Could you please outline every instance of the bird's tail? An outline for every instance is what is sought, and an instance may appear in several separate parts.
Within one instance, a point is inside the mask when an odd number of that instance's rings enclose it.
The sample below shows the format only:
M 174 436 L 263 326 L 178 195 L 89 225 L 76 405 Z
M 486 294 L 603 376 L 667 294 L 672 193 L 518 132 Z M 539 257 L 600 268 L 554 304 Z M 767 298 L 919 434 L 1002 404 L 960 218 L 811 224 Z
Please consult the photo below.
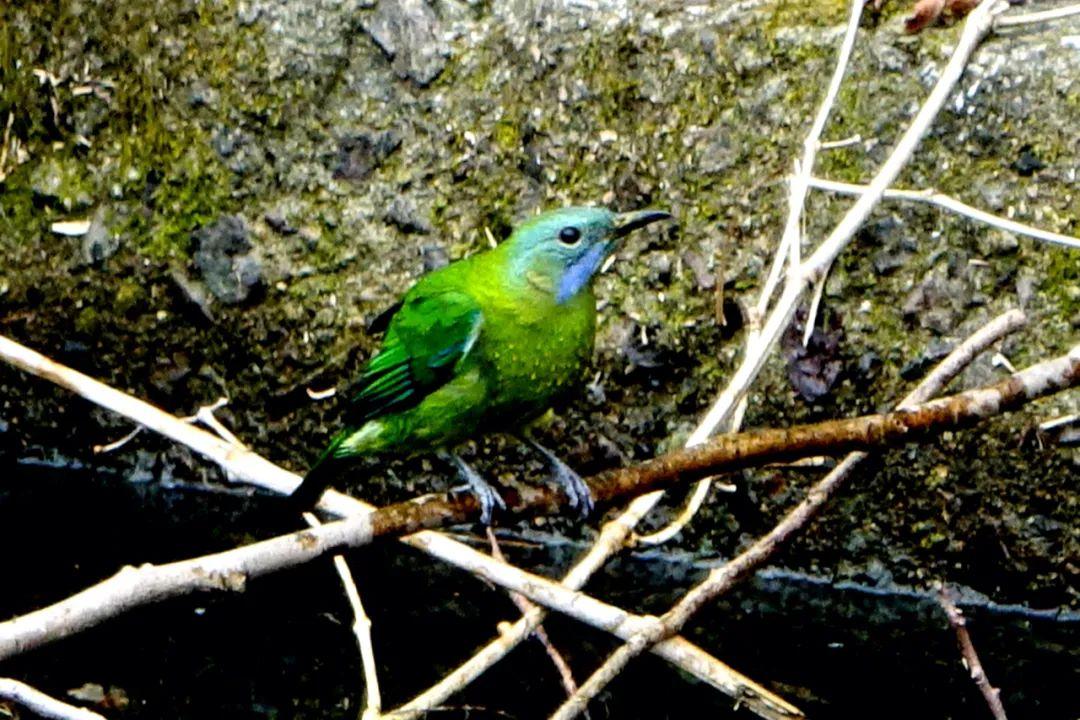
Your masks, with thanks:
M 290 509 L 300 512 L 311 510 L 318 502 L 326 488 L 339 472 L 341 466 L 337 462 L 336 450 L 344 439 L 344 433 L 335 438 L 305 475 L 301 483 L 287 498 Z

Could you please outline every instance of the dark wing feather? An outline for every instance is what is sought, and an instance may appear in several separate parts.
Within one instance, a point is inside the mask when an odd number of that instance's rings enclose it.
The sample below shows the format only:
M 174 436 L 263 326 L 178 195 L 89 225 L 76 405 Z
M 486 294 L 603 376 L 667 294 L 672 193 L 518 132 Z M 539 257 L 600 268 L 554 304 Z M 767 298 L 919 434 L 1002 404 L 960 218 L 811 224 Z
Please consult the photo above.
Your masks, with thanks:
M 460 291 L 442 291 L 429 293 L 415 292 L 406 298 L 401 308 L 390 321 L 382 348 L 367 364 L 362 374 L 350 392 L 352 401 L 346 415 L 346 422 L 355 428 L 370 419 L 412 407 L 451 378 L 457 362 L 464 357 L 477 339 L 483 319 L 480 308 L 472 297 Z

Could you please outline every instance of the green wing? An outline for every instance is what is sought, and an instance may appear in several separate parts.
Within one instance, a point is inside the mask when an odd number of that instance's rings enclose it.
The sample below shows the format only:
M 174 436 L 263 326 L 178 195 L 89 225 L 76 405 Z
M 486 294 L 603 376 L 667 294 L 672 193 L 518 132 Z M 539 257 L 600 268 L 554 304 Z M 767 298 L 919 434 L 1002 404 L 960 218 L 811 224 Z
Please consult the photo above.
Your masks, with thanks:
M 413 290 L 390 321 L 382 348 L 368 363 L 352 390 L 352 401 L 346 415 L 346 423 L 355 428 L 373 418 L 413 407 L 452 378 L 455 365 L 469 352 L 479 335 L 483 320 L 481 309 L 474 299 L 463 292 L 450 290 L 422 292 Z

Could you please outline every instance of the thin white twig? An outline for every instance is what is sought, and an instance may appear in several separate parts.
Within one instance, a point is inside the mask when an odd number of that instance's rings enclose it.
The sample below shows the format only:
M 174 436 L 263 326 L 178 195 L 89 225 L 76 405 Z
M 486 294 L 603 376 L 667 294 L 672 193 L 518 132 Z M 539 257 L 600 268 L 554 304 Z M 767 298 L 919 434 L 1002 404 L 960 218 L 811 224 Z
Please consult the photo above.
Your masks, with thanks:
M 1080 414 L 1070 414 L 1045 421 L 1039 424 L 1039 429 L 1043 431 L 1049 431 L 1075 423 L 1080 421 Z
M 214 431 L 217 435 L 230 444 L 242 449 L 247 447 L 237 437 L 216 418 L 215 411 L 227 405 L 230 399 L 223 396 L 210 405 L 200 406 L 194 415 L 182 418 L 183 421 L 191 423 L 200 423 Z
M 1080 3 L 1045 11 L 1017 15 L 1003 16 L 997 19 L 994 27 L 999 28 L 1014 27 L 1038 23 L 1049 22 L 1080 14 Z
M 848 67 L 864 5 L 864 0 L 852 0 L 848 22 L 835 67 L 824 97 L 803 144 L 802 160 L 796 160 L 790 182 L 788 213 L 783 233 L 769 272 L 756 305 L 752 311 L 747 336 L 744 358 L 757 353 L 766 354 L 767 348 L 760 345 L 762 321 L 782 274 L 785 259 L 790 259 L 789 274 L 800 267 L 802 235 L 801 227 L 803 210 L 821 136 Z M 708 495 L 712 479 L 705 479 L 698 483 L 680 515 L 658 531 L 635 538 L 640 544 L 657 545 L 672 539 L 694 517 Z M 702 443 L 718 430 L 727 418 L 709 411 L 686 443 L 688 447 Z M 727 428 L 731 431 L 736 431 L 741 423 L 741 413 L 740 418 L 731 422 Z M 660 499 L 658 494 L 653 504 Z
M 827 271 L 818 278 L 814 286 L 813 292 L 810 305 L 804 325 L 802 340 L 803 347 L 807 347 L 813 334 L 814 329 L 819 308 L 828 275 Z
M 119 439 L 104 445 L 94 445 L 91 451 L 95 454 L 100 454 L 112 452 L 124 446 L 133 439 L 143 430 L 143 426 L 137 425 L 128 433 Z
M 847 147 L 861 143 L 863 140 L 862 135 L 856 134 L 854 135 L 843 139 L 832 141 L 826 141 L 820 142 L 818 148 L 825 151 Z
M 1056 233 L 1011 220 L 979 209 L 932 189 L 916 191 L 890 188 L 883 193 L 883 199 L 912 201 L 933 205 L 1003 230 L 1076 249 L 1080 249 L 1080 238 Z M 866 192 L 867 186 L 824 179 L 815 177 L 810 179 L 810 186 L 816 189 L 852 195 L 859 195 Z
M 702 426 L 716 427 L 727 418 L 763 367 L 770 350 L 786 328 L 805 292 L 832 263 L 861 226 L 884 192 L 906 164 L 938 113 L 950 96 L 965 67 L 972 52 L 989 30 L 994 17 L 1009 7 L 1005 0 L 988 0 L 978 6 L 968 17 L 956 48 L 933 89 L 881 168 L 865 191 L 831 233 L 797 271 L 790 272 L 784 291 L 771 312 L 758 341 L 747 353 L 732 379 L 705 416 Z
M 761 565 L 797 532 L 813 519 L 843 484 L 855 466 L 869 455 L 865 452 L 852 452 L 837 467 L 812 487 L 803 500 L 787 514 L 773 529 L 727 563 L 710 571 L 705 580 L 693 588 L 654 624 L 639 630 L 635 637 L 622 646 L 551 716 L 551 720 L 569 720 L 582 712 L 590 701 L 635 657 L 663 638 L 678 632 L 700 608 L 711 602 Z M 900 409 L 908 409 L 928 400 L 939 392 L 986 347 L 1023 325 L 1027 320 L 1021 311 L 1013 310 L 994 319 L 975 333 L 946 357 L 899 405 Z M 1080 344 L 1075 349 L 1080 357 Z
M 463 566 L 475 575 L 506 589 L 516 591 L 534 602 L 559 611 L 575 619 L 625 639 L 644 628 L 654 626 L 656 617 L 630 613 L 548 579 L 531 575 L 468 547 L 461 557 L 472 566 Z M 653 652 L 715 688 L 734 698 L 759 716 L 769 718 L 800 718 L 804 715 L 796 708 L 758 684 L 712 658 L 705 652 L 679 635 L 653 646 Z M 424 537 L 418 545 L 431 552 L 435 550 L 431 545 L 452 542 L 444 536 L 434 533 L 421 533 Z M 396 719 L 400 717 L 413 718 L 425 716 L 429 710 L 405 706 L 388 714 Z
M 364 696 L 365 704 L 361 720 L 378 720 L 381 716 L 381 696 L 378 679 L 377 666 L 371 632 L 372 623 L 364 608 L 356 583 L 343 555 L 335 555 L 333 559 L 334 566 L 343 586 L 354 617 L 352 629 L 360 651 L 365 682 Z M 313 513 L 305 512 L 302 517 L 312 527 L 317 527 L 322 524 Z
M 104 716 L 84 708 L 72 705 L 56 699 L 22 682 L 8 678 L 0 678 L 0 698 L 19 704 L 40 717 L 58 720 L 105 720 Z

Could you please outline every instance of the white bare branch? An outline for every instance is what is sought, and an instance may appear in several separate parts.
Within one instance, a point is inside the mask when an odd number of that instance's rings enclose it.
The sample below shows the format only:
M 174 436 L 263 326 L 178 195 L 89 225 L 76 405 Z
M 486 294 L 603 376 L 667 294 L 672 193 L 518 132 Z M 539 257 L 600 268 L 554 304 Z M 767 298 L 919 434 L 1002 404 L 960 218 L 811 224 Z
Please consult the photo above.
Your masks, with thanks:
M 103 716 L 87 709 L 69 704 L 54 698 L 22 682 L 8 678 L 0 678 L 0 699 L 8 700 L 24 707 L 39 716 L 56 720 L 106 720 Z
M 1002 230 L 1044 241 L 1080 250 L 1080 238 L 1044 230 L 987 212 L 966 204 L 950 196 L 932 189 L 918 190 L 890 189 L 883 192 L 883 200 L 902 200 L 930 204 Z M 823 179 L 814 177 L 810 181 L 810 186 L 816 189 L 852 195 L 860 195 L 866 191 L 867 186 Z

